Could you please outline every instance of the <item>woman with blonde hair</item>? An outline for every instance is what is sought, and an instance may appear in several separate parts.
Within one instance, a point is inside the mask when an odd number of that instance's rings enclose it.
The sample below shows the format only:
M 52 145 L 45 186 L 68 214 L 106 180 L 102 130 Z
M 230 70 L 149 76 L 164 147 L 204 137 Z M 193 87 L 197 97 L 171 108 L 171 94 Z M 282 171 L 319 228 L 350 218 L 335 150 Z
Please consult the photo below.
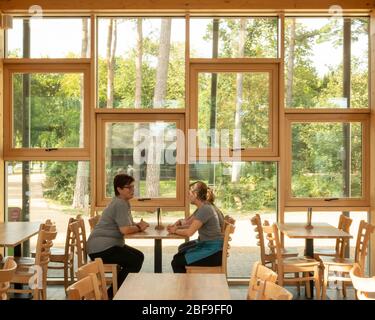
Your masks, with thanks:
M 221 211 L 216 208 L 213 204 L 214 196 L 212 190 L 208 188 L 206 184 L 200 180 L 190 185 L 189 195 L 190 203 L 195 205 L 198 209 L 185 221 L 181 221 L 180 227 L 177 222 L 173 225 L 168 226 L 168 232 L 187 237 L 191 237 L 197 230 L 199 234 L 198 240 L 193 240 L 179 247 L 179 251 L 174 257 L 171 264 L 175 273 L 186 273 L 185 265 L 206 266 L 217 266 L 221 265 L 223 241 L 222 225 L 225 223 Z

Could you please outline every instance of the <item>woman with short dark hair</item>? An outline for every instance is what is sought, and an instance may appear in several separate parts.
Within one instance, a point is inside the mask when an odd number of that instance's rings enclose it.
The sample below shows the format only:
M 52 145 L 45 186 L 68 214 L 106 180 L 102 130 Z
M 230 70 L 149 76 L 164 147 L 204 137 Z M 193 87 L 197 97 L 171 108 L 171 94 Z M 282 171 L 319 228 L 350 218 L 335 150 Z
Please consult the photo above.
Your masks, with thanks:
M 90 259 L 101 258 L 105 264 L 118 264 L 120 268 L 118 276 L 118 283 L 120 287 L 129 272 L 139 272 L 143 264 L 144 256 L 142 252 L 125 244 L 124 239 L 124 235 L 143 231 L 150 225 L 142 220 L 136 224 L 133 220 L 129 201 L 134 195 L 134 178 L 126 174 L 119 174 L 115 176 L 113 183 L 115 195 L 109 205 L 104 210 L 101 218 L 94 228 L 89 237 L 87 243 L 87 249 Z

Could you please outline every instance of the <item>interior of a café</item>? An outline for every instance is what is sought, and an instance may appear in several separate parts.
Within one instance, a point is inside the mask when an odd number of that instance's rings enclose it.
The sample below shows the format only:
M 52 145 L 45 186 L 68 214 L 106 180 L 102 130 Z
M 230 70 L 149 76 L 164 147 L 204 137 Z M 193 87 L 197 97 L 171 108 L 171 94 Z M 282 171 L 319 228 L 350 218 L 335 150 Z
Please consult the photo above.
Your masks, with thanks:
M 0 0 L 0 208 L 0 300 L 363 300 L 375 300 L 375 2 L 366 0 L 308 1 L 163 0 L 155 1 L 89 0 L 67 1 L 43 0 Z

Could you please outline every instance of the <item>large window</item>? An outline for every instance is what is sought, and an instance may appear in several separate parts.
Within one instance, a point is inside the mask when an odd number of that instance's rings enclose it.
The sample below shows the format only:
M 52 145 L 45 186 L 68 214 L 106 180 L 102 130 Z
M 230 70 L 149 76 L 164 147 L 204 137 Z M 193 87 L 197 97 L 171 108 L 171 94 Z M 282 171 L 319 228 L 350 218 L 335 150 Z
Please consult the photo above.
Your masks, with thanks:
M 185 108 L 185 19 L 179 18 L 144 18 L 140 17 L 126 18 L 117 17 L 115 18 L 98 18 L 98 25 L 98 107 L 103 108 L 133 108 L 137 109 L 164 108 Z
M 217 64 L 197 64 L 192 64 L 190 81 L 191 87 L 191 108 L 190 127 L 197 130 L 197 149 L 200 156 L 205 155 L 209 150 L 212 157 L 223 156 L 223 152 L 228 151 L 227 155 L 236 156 L 238 162 L 241 158 L 261 155 L 277 155 L 278 102 L 277 98 L 278 92 L 278 71 L 276 65 L 270 64 L 244 64 L 238 65 L 225 63 Z
M 286 17 L 285 23 L 285 107 L 306 109 L 315 108 L 338 108 L 342 109 L 349 108 L 357 109 L 369 107 L 369 18 L 352 18 L 332 17 L 328 18 L 308 17 Z
M 242 58 L 246 57 L 257 58 L 277 58 L 278 54 L 278 17 L 245 17 L 233 18 L 229 17 L 207 18 L 194 18 L 190 18 L 190 58 Z
M 98 119 L 98 151 L 101 155 L 98 161 L 98 175 L 97 188 L 99 197 L 97 205 L 103 205 L 114 195 L 113 186 L 113 177 L 119 173 L 126 173 L 135 177 L 135 197 L 132 201 L 135 206 L 184 206 L 183 184 L 184 180 L 183 170 L 184 160 L 184 124 L 182 115 L 153 114 L 141 115 L 119 114 L 115 116 L 99 114 Z
M 290 156 L 288 163 L 288 203 L 302 203 L 306 201 L 328 206 L 336 206 L 340 203 L 345 205 L 365 205 L 368 200 L 368 158 L 369 146 L 365 137 L 369 135 L 368 126 L 368 120 L 366 115 L 339 116 L 329 115 L 310 116 L 304 115 L 288 115 L 287 136 L 287 151 Z
M 5 157 L 9 159 L 16 156 L 23 157 L 26 161 L 31 156 L 49 158 L 56 156 L 61 156 L 75 158 L 89 155 L 89 125 L 88 121 L 90 98 L 88 90 L 90 75 L 88 64 L 51 64 L 31 63 L 27 65 L 10 63 L 5 65 L 4 76 L 4 82 L 7 83 L 4 108 L 6 116 L 4 151 Z
M 6 31 L 6 58 L 46 58 L 50 59 L 57 58 L 88 58 L 90 55 L 90 19 L 85 17 L 48 17 L 37 14 L 30 18 L 18 17 L 13 19 L 13 28 Z

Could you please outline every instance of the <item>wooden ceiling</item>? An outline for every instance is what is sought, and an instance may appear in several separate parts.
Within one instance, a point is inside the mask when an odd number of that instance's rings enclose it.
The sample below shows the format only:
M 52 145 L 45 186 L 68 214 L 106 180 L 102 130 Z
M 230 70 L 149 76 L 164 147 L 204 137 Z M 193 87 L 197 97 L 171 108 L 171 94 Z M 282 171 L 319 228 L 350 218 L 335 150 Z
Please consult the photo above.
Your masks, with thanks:
M 283 9 L 290 10 L 324 10 L 328 11 L 331 6 L 339 6 L 344 10 L 370 10 L 375 7 L 375 0 L 312 0 L 308 1 L 304 0 L 211 0 L 104 0 L 36 0 L 0 0 L 0 11 L 27 11 L 33 6 L 37 5 L 46 11 L 69 11 L 112 10 L 211 10 L 279 10 Z

